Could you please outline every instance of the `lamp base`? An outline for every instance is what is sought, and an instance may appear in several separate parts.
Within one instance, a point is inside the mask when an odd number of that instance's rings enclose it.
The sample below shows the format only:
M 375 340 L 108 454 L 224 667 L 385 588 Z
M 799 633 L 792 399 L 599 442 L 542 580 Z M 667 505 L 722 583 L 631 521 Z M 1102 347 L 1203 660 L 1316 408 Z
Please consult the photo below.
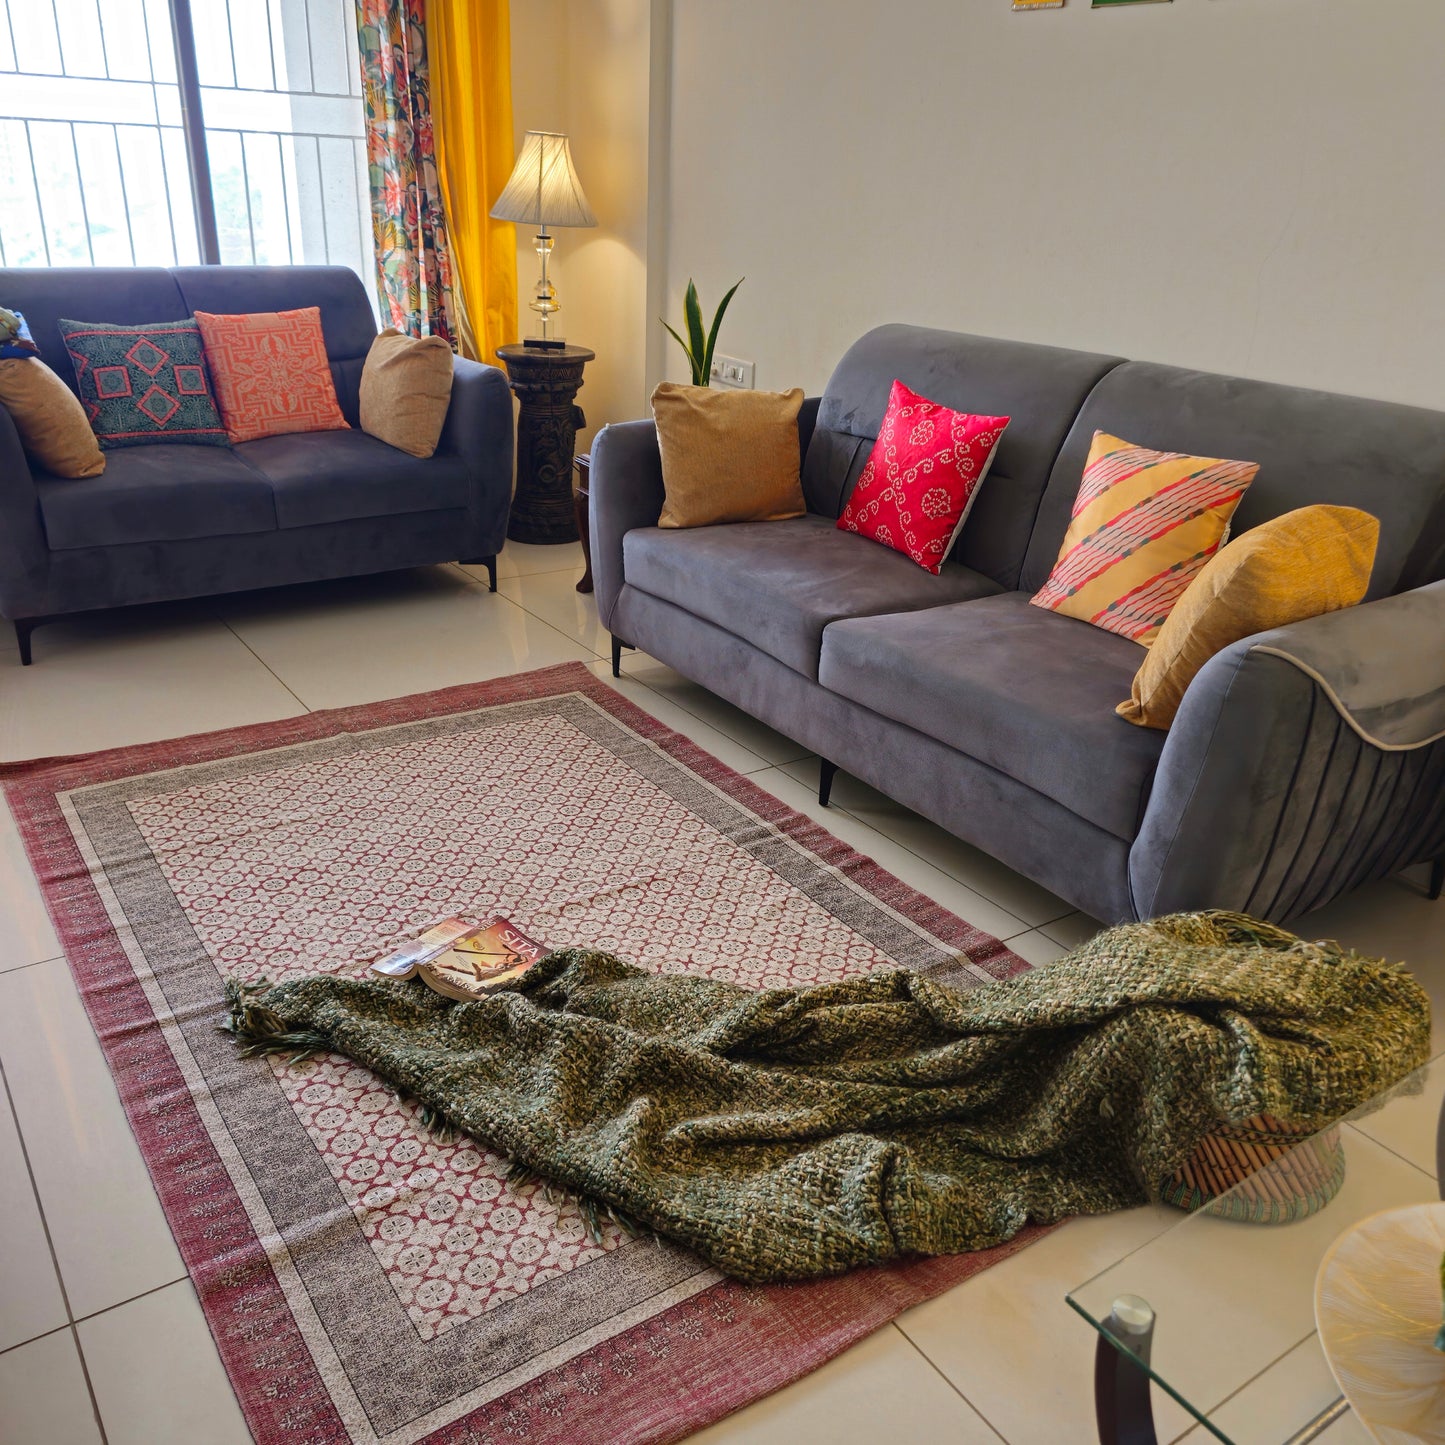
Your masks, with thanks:
M 523 345 L 529 348 L 549 350 L 564 350 L 567 344 L 564 338 L 550 336 L 546 337 L 529 337 L 523 339 Z

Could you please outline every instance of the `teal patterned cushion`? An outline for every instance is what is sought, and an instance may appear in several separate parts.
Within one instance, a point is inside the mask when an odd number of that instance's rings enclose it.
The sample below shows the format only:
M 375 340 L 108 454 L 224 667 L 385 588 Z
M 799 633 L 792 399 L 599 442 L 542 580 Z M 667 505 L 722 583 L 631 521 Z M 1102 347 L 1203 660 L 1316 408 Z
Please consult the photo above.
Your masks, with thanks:
M 228 445 L 227 435 L 217 410 L 199 329 L 194 319 L 134 326 L 60 319 L 58 326 L 74 368 L 79 396 L 102 449 L 157 443 Z

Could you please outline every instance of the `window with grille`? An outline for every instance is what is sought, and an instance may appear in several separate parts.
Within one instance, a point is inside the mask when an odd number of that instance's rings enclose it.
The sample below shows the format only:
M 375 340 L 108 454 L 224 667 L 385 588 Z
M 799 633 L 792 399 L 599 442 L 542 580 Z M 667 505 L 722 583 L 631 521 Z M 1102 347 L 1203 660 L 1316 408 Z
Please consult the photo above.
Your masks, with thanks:
M 170 0 L 0 0 L 0 265 L 191 265 L 204 257 L 182 117 L 181 83 L 193 61 L 216 221 L 217 259 L 224 263 L 327 263 L 351 266 L 373 291 L 372 242 L 353 0 L 189 0 L 195 48 L 179 72 Z

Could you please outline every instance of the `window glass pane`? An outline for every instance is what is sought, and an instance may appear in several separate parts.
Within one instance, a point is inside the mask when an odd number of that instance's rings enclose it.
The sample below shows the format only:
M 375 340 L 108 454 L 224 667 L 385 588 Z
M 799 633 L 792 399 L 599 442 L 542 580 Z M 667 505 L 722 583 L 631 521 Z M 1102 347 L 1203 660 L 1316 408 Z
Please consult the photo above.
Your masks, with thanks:
M 199 77 L 201 85 L 230 87 L 235 85 L 235 70 L 231 58 L 231 29 L 229 12 L 226 0 L 190 0 Z
M 147 14 L 143 0 L 96 0 L 101 19 L 107 71 L 110 78 L 146 81 L 152 78 Z
M 57 74 L 61 72 L 61 55 L 53 0 L 7 0 L 7 12 L 19 70 L 26 73 Z
M 130 239 L 130 223 L 122 181 L 116 127 L 107 125 L 81 124 L 73 127 L 91 254 L 94 264 L 106 266 L 126 266 L 135 262 Z
M 106 78 L 107 72 L 99 12 L 93 3 L 84 3 L 80 0 L 69 0 L 60 18 L 59 33 L 63 67 L 66 74 L 79 77 Z
M 236 131 L 209 131 L 207 138 L 221 262 L 225 264 L 251 264 L 255 261 L 252 245 L 242 139 Z
M 210 80 L 203 65 L 203 101 L 223 261 L 255 260 L 257 264 L 300 262 L 350 265 L 374 294 L 373 253 L 364 168 L 358 185 L 357 151 L 365 137 L 356 51 L 354 0 L 206 0 L 219 17 L 215 29 L 230 33 L 232 82 Z
M 93 265 L 80 184 L 72 125 L 62 122 L 37 121 L 28 125 L 29 141 L 39 197 L 38 208 L 47 243 L 50 265 Z
M 257 264 L 288 264 L 292 261 L 285 177 L 281 162 L 281 141 L 277 135 L 248 134 L 243 137 L 253 245 Z
M 8 264 L 193 264 L 199 252 L 167 0 L 0 0 L 0 69 L 11 68 L 0 94 L 0 251 Z M 352 266 L 374 293 L 354 0 L 191 0 L 203 116 L 222 261 L 233 264 L 329 263 Z
M 6 266 L 42 266 L 48 264 L 43 228 L 40 224 L 36 191 L 25 122 L 4 119 L 0 124 L 0 213 L 7 217 L 0 240 L 0 249 Z
M 115 128 L 120 157 L 125 197 L 137 261 L 150 265 L 176 265 L 175 220 L 162 153 L 160 131 L 149 127 L 121 126 Z M 179 220 L 181 225 L 191 228 L 188 187 Z
M 235 84 L 242 89 L 269 90 L 277 88 L 273 65 L 270 7 L 266 0 L 229 0 L 230 33 L 232 38 Z
M 176 255 L 176 264 L 193 265 L 200 262 L 198 239 L 195 226 L 188 157 L 183 133 L 178 126 L 162 128 L 160 134 Z

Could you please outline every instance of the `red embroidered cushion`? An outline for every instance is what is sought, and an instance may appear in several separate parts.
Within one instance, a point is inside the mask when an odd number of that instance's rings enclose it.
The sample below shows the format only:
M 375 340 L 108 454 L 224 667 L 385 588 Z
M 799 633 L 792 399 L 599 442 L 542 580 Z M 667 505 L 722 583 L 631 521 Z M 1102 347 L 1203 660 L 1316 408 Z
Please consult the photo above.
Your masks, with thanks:
M 960 413 L 918 395 L 896 379 L 875 446 L 837 525 L 902 552 L 927 571 L 938 574 L 966 520 L 1010 418 Z
M 323 339 L 319 307 L 278 312 L 232 315 L 195 312 L 202 336 L 216 399 L 230 443 L 235 444 L 273 435 L 349 428 L 338 403 Z

